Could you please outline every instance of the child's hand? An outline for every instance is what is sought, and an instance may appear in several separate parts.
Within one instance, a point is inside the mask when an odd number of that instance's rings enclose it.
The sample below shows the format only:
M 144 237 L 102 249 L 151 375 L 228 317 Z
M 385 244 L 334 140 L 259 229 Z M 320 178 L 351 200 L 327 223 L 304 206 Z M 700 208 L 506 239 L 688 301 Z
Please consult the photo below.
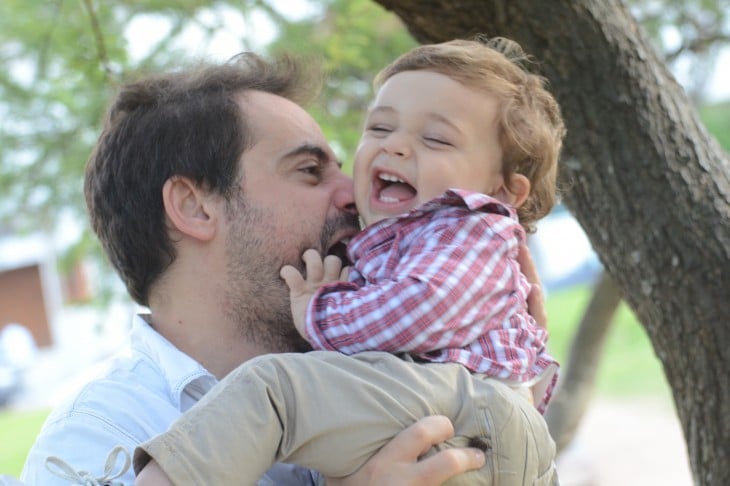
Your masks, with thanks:
M 346 280 L 348 268 L 342 268 L 342 261 L 334 255 L 327 255 L 323 261 L 318 251 L 309 249 L 304 252 L 302 258 L 305 264 L 306 279 L 295 267 L 288 265 L 281 268 L 280 275 L 287 284 L 290 290 L 290 297 L 292 314 L 295 326 L 302 337 L 306 338 L 305 324 L 306 320 L 306 311 L 313 294 L 323 285 L 334 281 Z

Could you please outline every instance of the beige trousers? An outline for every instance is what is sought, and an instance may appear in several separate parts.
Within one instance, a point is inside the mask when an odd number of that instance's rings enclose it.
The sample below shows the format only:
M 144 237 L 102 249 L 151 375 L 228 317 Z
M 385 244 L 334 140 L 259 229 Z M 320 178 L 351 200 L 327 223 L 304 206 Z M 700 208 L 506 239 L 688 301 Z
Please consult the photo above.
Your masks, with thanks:
M 471 374 L 462 365 L 412 363 L 383 352 L 369 352 L 348 356 L 333 352 L 316 351 L 304 354 L 271 354 L 250 360 L 232 372 L 166 432 L 142 444 L 135 453 L 134 464 L 136 473 L 152 456 L 176 484 L 252 484 L 276 462 L 294 463 L 320 471 L 326 476 L 341 477 L 357 471 L 369 458 L 398 433 L 421 418 L 431 415 L 445 415 L 452 420 L 457 435 L 441 447 L 468 446 L 475 440 L 486 447 L 487 462 L 482 469 L 460 475 L 450 481 L 448 485 L 557 485 L 557 475 L 554 464 L 555 447 L 542 417 L 524 397 L 498 381 Z

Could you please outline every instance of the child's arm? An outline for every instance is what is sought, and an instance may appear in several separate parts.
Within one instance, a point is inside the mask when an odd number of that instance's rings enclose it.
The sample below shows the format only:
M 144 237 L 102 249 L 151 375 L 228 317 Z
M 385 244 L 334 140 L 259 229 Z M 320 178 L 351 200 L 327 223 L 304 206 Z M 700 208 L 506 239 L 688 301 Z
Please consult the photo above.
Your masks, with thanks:
M 308 308 L 306 337 L 316 349 L 337 350 L 349 354 L 370 350 L 423 353 L 432 351 L 465 347 L 496 327 L 501 329 L 503 320 L 512 315 L 526 314 L 525 298 L 528 292 L 522 284 L 518 265 L 515 259 L 521 232 L 518 223 L 496 215 L 497 220 L 487 220 L 491 215 L 472 215 L 455 226 L 452 221 L 422 227 L 417 234 L 409 233 L 411 242 L 388 255 L 387 270 L 381 273 L 370 263 L 355 266 L 367 284 L 359 285 L 338 282 L 326 285 L 317 292 Z
M 305 318 L 308 305 L 315 292 L 324 284 L 346 279 L 348 267 L 342 267 L 342 261 L 334 255 L 328 255 L 323 260 L 318 252 L 313 249 L 307 249 L 302 256 L 306 268 L 304 277 L 294 266 L 286 265 L 281 269 L 280 274 L 287 284 L 290 290 L 290 297 L 292 314 L 295 326 L 302 337 L 306 338 L 305 327 Z

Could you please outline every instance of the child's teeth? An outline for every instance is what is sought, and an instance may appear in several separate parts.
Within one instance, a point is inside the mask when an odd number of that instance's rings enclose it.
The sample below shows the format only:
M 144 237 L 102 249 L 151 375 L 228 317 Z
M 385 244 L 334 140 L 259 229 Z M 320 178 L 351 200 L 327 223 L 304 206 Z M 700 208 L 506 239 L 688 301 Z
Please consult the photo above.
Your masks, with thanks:
M 398 182 L 402 183 L 405 182 L 401 179 L 393 175 L 389 174 L 379 174 L 379 178 L 382 180 L 390 182 Z
M 381 202 L 388 203 L 394 203 L 399 202 L 399 200 L 395 198 L 391 197 L 383 196 L 381 195 L 379 199 L 380 199 Z

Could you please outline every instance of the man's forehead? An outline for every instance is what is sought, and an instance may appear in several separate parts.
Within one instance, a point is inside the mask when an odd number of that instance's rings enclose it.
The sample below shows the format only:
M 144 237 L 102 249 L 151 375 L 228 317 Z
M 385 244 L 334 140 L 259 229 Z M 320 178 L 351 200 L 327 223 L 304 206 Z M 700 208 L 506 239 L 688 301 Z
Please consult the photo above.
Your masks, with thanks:
M 306 147 L 308 151 L 318 150 L 334 161 L 335 157 L 318 124 L 301 106 L 283 97 L 269 93 L 259 91 L 249 90 L 239 95 L 238 99 L 247 121 L 248 129 L 252 131 L 253 139 L 253 146 L 264 144 L 269 145 L 283 156 L 297 152 L 302 147 Z
M 321 129 L 314 119 L 300 106 L 292 101 L 280 96 L 269 93 L 257 91 L 248 91 L 241 94 L 238 99 L 245 116 L 249 123 L 259 127 L 277 131 L 285 130 L 296 131 L 321 136 Z

